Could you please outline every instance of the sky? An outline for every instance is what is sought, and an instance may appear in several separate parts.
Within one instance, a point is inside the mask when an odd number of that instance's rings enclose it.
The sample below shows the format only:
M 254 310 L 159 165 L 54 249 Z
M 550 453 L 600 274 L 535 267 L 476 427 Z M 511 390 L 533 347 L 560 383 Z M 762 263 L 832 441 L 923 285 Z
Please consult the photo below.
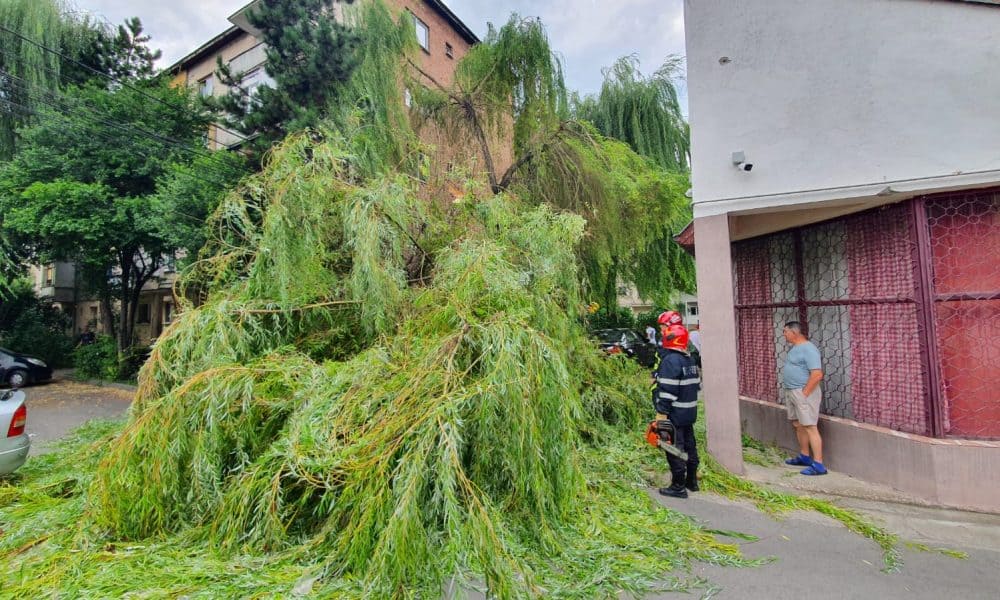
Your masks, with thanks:
M 599 92 L 602 79 L 601 71 L 620 56 L 637 54 L 643 73 L 652 73 L 669 55 L 684 55 L 683 0 L 445 0 L 446 5 L 471 29 L 481 37 L 486 33 L 488 21 L 501 26 L 514 11 L 522 16 L 537 16 L 545 24 L 553 47 L 563 59 L 568 87 L 583 93 Z M 159 67 L 168 66 L 230 26 L 226 18 L 250 0 L 72 0 L 80 10 L 102 17 L 116 24 L 131 16 L 140 16 L 147 33 L 152 36 L 151 46 L 164 51 Z M 681 104 L 686 108 L 686 96 Z

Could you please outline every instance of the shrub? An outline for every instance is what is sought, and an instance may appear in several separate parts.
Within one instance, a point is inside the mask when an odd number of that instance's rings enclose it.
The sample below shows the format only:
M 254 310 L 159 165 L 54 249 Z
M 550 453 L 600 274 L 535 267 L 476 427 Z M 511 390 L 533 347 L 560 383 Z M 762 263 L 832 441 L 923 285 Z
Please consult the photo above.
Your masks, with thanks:
M 596 330 L 614 328 L 623 328 L 634 329 L 636 325 L 635 317 L 630 309 L 614 306 L 616 307 L 602 307 L 596 312 L 587 317 L 587 328 L 592 331 Z
M 119 362 L 116 344 L 114 338 L 103 336 L 97 336 L 95 343 L 78 347 L 73 354 L 77 377 L 112 380 L 117 379 L 119 375 Z
M 69 317 L 50 303 L 36 297 L 29 281 L 19 280 L 14 283 L 8 295 L 0 300 L 0 345 L 12 351 L 28 354 L 39 358 L 54 368 L 69 366 L 72 348 L 72 340 L 66 335 L 70 322 Z
M 125 351 L 117 362 L 117 380 L 135 380 L 140 369 L 150 355 L 151 348 L 147 346 L 134 346 Z

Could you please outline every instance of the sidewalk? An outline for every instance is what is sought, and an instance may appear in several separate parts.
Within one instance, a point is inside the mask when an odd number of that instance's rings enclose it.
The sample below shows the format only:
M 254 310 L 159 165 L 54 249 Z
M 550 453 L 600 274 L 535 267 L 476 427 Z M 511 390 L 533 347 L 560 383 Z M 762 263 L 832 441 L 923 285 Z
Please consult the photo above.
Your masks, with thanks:
M 794 512 L 777 519 L 763 513 L 749 502 L 735 501 L 707 492 L 694 493 L 686 500 L 661 497 L 653 488 L 649 492 L 659 503 L 690 516 L 712 529 L 752 535 L 756 540 L 721 538 L 739 545 L 746 556 L 753 558 L 774 557 L 774 561 L 756 568 L 738 569 L 696 564 L 690 575 L 707 580 L 704 597 L 761 600 L 775 600 L 784 598 L 833 599 L 869 598 L 938 600 L 942 597 L 991 600 L 1000 596 L 1000 516 L 936 508 L 889 487 L 866 482 L 835 472 L 821 477 L 807 477 L 777 461 L 775 454 L 762 461 L 768 465 L 746 463 L 746 477 L 778 491 L 821 498 L 864 514 L 899 537 L 902 565 L 898 572 L 884 574 L 881 550 L 875 543 L 846 529 L 842 524 L 815 512 Z M 938 552 L 918 550 L 905 542 L 965 552 L 969 557 L 961 560 Z M 677 598 L 672 594 L 650 596 L 650 598 Z
M 764 466 L 747 463 L 745 477 L 779 491 L 800 495 L 804 494 L 833 501 L 837 505 L 854 509 L 869 516 L 902 539 L 929 544 L 956 545 L 973 548 L 1000 551 L 1000 515 L 961 511 L 940 508 L 887 486 L 864 481 L 833 471 L 823 477 L 808 477 L 799 475 L 798 470 L 780 465 Z

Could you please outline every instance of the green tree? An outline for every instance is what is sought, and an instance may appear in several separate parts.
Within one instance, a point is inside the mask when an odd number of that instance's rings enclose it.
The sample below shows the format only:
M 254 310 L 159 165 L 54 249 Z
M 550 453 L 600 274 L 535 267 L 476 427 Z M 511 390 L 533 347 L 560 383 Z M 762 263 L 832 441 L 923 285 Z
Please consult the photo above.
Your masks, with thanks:
M 148 48 L 149 37 L 142 34 L 142 24 L 138 18 L 129 19 L 116 28 L 83 15 L 61 0 L 0 0 L 0 127 L 0 160 L 11 158 L 16 148 L 17 130 L 31 122 L 36 107 L 44 101 L 40 92 L 57 92 L 71 85 L 94 83 L 106 86 L 110 77 L 134 79 L 152 76 L 153 63 L 161 54 Z
M 234 72 L 219 59 L 218 72 L 221 81 L 231 87 L 230 93 L 216 101 L 216 106 L 226 114 L 227 124 L 253 140 L 254 147 L 259 151 L 265 150 L 289 133 L 313 127 L 336 111 L 338 100 L 358 61 L 355 51 L 358 41 L 358 32 L 335 20 L 334 0 L 263 0 L 249 14 L 248 21 L 260 31 L 260 39 L 267 45 L 265 70 L 275 83 L 250 89 L 244 83 L 246 72 Z
M 671 57 L 648 78 L 640 72 L 637 56 L 620 57 L 610 69 L 604 69 L 604 80 L 600 93 L 574 102 L 574 117 L 592 122 L 601 134 L 625 142 L 637 153 L 650 159 L 663 168 L 673 171 L 685 171 L 689 163 L 689 127 L 681 111 L 676 85 L 682 62 L 681 58 Z
M 0 345 L 13 351 L 26 353 L 41 358 L 51 366 L 58 368 L 68 364 L 73 341 L 66 335 L 70 324 L 69 316 L 36 296 L 29 280 L 19 279 L 11 284 L 9 293 L 0 300 Z
M 244 155 L 233 152 L 216 152 L 196 156 L 191 162 L 180 161 L 170 164 L 158 179 L 155 193 L 151 200 L 151 220 L 158 234 L 168 247 L 182 252 L 185 258 L 181 259 L 181 263 L 191 263 L 197 256 L 207 240 L 205 223 L 224 197 L 242 177 L 250 172 L 248 161 Z
M 480 150 L 487 177 L 494 192 L 513 191 L 522 197 L 577 213 L 587 218 L 588 239 L 578 247 L 588 295 L 607 307 L 616 303 L 618 284 L 634 284 L 641 296 L 665 304 L 676 290 L 690 291 L 694 285 L 693 262 L 671 238 L 692 216 L 686 193 L 689 178 L 684 170 L 669 171 L 623 142 L 606 136 L 587 121 L 572 118 L 560 62 L 550 48 L 544 27 L 537 19 L 523 19 L 515 15 L 499 30 L 491 28 L 482 44 L 474 46 L 458 66 L 454 86 L 444 86 L 414 64 L 413 68 L 433 86 L 415 95 L 423 114 L 450 133 L 455 144 L 465 144 Z M 503 170 L 493 160 L 495 140 L 513 139 L 513 163 Z
M 157 205 L 157 181 L 166 174 L 172 163 L 189 163 L 200 151 L 202 135 L 209 122 L 208 115 L 199 110 L 194 94 L 161 81 L 108 90 L 92 86 L 68 89 L 66 95 L 39 109 L 33 125 L 21 131 L 20 150 L 10 162 L 0 167 L 0 210 L 4 215 L 4 231 L 38 261 L 69 260 L 79 264 L 85 281 L 99 296 L 107 322 L 112 322 L 114 300 L 120 302 L 120 316 L 116 325 L 119 348 L 131 345 L 140 290 L 159 268 L 164 256 L 176 250 L 176 241 L 164 235 L 163 207 Z

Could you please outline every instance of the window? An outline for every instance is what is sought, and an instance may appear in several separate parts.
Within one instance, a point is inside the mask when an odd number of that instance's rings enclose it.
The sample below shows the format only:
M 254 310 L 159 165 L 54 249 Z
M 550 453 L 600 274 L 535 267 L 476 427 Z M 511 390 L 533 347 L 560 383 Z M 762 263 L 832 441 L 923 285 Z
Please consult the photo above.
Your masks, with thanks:
M 137 318 L 137 322 L 141 324 L 146 324 L 150 323 L 150 307 L 148 303 L 143 304 L 139 304 L 138 309 Z
M 272 78 L 268 76 L 263 67 L 261 67 L 246 74 L 242 80 L 241 85 L 247 90 L 248 94 L 252 94 L 255 89 L 262 86 L 274 87 L 273 84 L 274 82 Z
M 199 81 L 198 88 L 198 92 L 200 97 L 209 97 L 213 95 L 214 87 L 214 77 L 210 75 Z
M 446 42 L 445 45 L 445 54 L 448 58 L 452 59 L 454 58 L 453 47 L 451 44 Z
M 168 324 L 172 322 L 172 302 L 165 302 L 162 306 L 162 324 Z
M 412 105 L 412 95 L 409 88 L 404 88 L 404 105 L 409 109 Z
M 44 274 L 45 286 L 52 286 L 54 282 L 55 272 L 54 265 L 47 265 L 44 269 Z
M 429 28 L 426 23 L 425 23 L 416 16 L 411 13 L 414 23 L 416 35 L 418 42 L 423 49 L 428 52 L 430 51 L 429 32 Z

